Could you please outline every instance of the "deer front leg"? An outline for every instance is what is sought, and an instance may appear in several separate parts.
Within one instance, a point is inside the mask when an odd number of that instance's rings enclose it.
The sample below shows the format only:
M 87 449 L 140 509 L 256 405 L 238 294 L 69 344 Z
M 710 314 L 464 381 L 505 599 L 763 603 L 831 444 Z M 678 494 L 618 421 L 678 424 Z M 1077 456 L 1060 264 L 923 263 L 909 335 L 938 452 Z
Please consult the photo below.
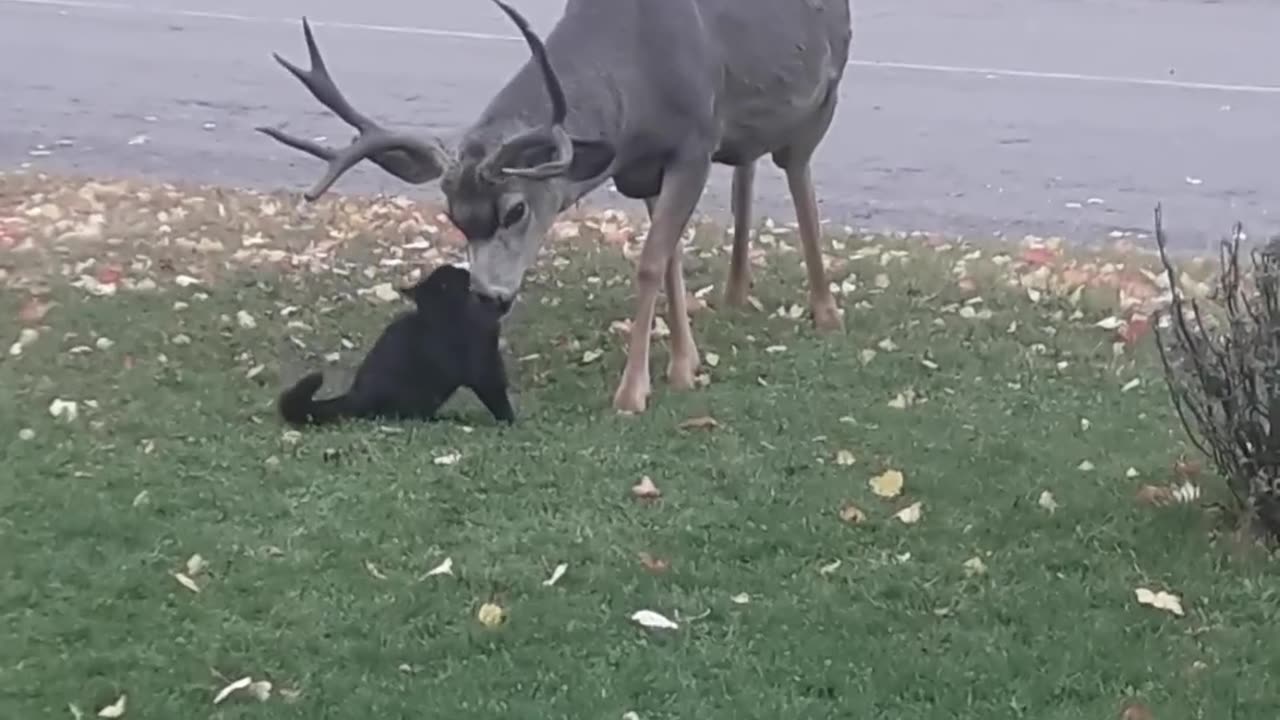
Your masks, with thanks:
M 741 306 L 746 304 L 750 287 L 750 262 L 749 251 L 752 216 L 753 184 L 755 172 L 755 161 L 748 164 L 735 167 L 733 173 L 731 203 L 734 225 L 732 252 L 728 277 L 724 297 L 727 306 Z
M 677 162 L 666 169 L 659 194 L 652 204 L 651 221 L 637 265 L 635 280 L 636 298 L 625 367 L 613 399 L 613 407 L 620 412 L 640 413 L 645 410 L 650 389 L 649 364 L 650 339 L 656 301 L 662 281 L 669 275 L 672 256 L 678 251 L 681 235 L 699 200 L 709 173 L 710 159 L 707 155 L 690 161 Z M 690 332 L 683 362 L 687 364 L 690 354 L 696 361 L 696 353 Z M 672 346 L 673 358 L 676 352 L 676 323 L 671 323 L 673 338 Z M 679 301 L 670 303 L 684 311 L 683 292 Z M 682 312 L 687 332 L 687 312 Z M 679 284 L 683 290 L 683 280 L 680 276 Z M 675 272 L 680 275 L 680 265 Z
M 815 193 L 812 182 L 809 162 L 805 162 L 786 167 L 785 172 L 796 213 L 808 282 L 809 302 L 815 326 L 821 332 L 840 331 L 843 325 L 823 267 L 820 239 L 820 226 Z
M 667 376 L 670 386 L 679 390 L 693 389 L 700 360 L 698 352 L 692 333 L 687 304 L 686 292 L 682 266 L 683 249 L 678 241 L 666 266 L 664 286 L 667 297 L 667 317 L 670 334 Z M 645 199 L 651 222 L 657 197 Z

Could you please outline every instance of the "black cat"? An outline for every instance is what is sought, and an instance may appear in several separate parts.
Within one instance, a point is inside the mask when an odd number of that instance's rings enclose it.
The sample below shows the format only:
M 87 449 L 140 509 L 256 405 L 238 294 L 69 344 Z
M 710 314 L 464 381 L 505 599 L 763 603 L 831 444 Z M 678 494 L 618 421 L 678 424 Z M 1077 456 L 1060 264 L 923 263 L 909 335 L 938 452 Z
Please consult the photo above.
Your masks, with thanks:
M 497 420 L 512 423 L 516 419 L 507 394 L 508 383 L 498 344 L 502 307 L 470 293 L 470 271 L 451 265 L 442 265 L 420 282 L 400 291 L 414 302 L 417 309 L 399 314 L 384 330 L 362 362 L 347 393 L 329 399 L 315 400 L 313 396 L 323 383 L 323 373 L 312 372 L 280 395 L 277 408 L 285 421 L 295 426 L 327 424 L 344 418 L 435 419 L 436 410 L 460 387 L 469 387 Z

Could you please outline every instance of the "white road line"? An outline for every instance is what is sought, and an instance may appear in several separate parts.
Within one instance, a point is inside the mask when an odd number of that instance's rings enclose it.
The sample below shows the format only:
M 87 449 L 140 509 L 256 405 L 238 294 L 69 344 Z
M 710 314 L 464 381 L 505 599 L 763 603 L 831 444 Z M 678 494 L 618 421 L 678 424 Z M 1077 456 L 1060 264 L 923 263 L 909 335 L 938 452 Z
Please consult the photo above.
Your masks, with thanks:
M 1113 84 L 1246 94 L 1280 94 L 1280 86 L 1186 81 L 1169 79 L 994 68 L 973 67 L 854 59 L 847 66 L 966 75 Z M 124 13 L 217 20 L 256 24 L 295 24 L 299 18 L 279 18 L 210 11 L 140 7 L 124 3 L 93 0 L 0 0 L 0 4 L 8 4 L 120 12 Z M 313 26 L 341 29 L 486 41 L 520 42 L 520 36 L 444 29 L 335 21 L 311 20 Z

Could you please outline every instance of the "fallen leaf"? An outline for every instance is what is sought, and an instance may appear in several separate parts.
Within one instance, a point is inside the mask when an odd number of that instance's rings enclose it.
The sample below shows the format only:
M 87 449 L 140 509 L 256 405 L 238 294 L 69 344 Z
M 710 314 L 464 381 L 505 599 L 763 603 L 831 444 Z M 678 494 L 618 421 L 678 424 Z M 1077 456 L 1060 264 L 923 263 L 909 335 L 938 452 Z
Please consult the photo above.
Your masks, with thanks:
M 638 610 L 631 615 L 630 619 L 644 627 L 656 629 L 678 629 L 678 625 L 674 622 L 666 617 L 654 611 L 648 610 Z
M 1183 617 L 1184 613 L 1179 596 L 1163 591 L 1154 592 L 1146 588 L 1136 588 L 1135 595 L 1138 603 L 1168 612 Z
M 1166 486 L 1144 485 L 1136 493 L 1135 498 L 1139 503 L 1156 506 L 1162 506 L 1170 504 L 1174 501 L 1172 490 Z
M 369 574 L 375 578 L 381 580 L 387 579 L 387 576 L 371 561 L 368 560 L 364 561 L 364 565 Z
M 50 404 L 48 409 L 51 416 L 55 418 L 65 418 L 67 422 L 72 422 L 76 420 L 78 416 L 78 403 L 74 401 L 68 401 L 60 399 L 54 399 Z
M 212 703 L 216 705 L 224 701 L 226 698 L 236 691 L 248 688 L 253 681 L 250 676 L 244 676 L 230 683 L 221 689 L 215 696 Z
M 750 601 L 750 596 L 746 593 L 739 593 L 730 597 L 730 601 L 736 604 L 748 604 Z
M 30 428 L 21 428 L 18 433 L 18 438 L 23 441 L 31 441 L 37 436 L 34 430 Z
M 273 685 L 270 681 L 264 680 L 251 682 L 247 689 L 250 694 L 258 700 L 262 702 L 267 701 L 270 697 Z
M 983 560 L 979 557 L 975 556 L 964 562 L 963 567 L 966 575 L 970 576 L 981 575 L 987 573 L 987 568 Z
M 1138 387 L 1141 383 L 1141 379 L 1135 377 L 1129 381 L 1124 384 L 1121 388 L 1121 392 L 1125 393 Z
M 835 572 L 842 564 L 842 560 L 836 559 L 819 567 L 819 575 L 829 575 Z
M 851 524 L 860 524 L 866 520 L 866 515 L 861 509 L 852 503 L 847 503 L 841 509 L 839 515 L 842 520 Z
M 649 499 L 658 497 L 662 494 L 659 489 L 653 482 L 650 477 L 646 475 L 635 485 L 630 489 L 634 497 Z
M 111 719 L 123 717 L 126 709 L 127 695 L 122 694 L 115 702 L 100 709 L 97 713 L 97 717 Z
M 1088 460 L 1083 460 L 1077 467 L 1077 469 L 1084 472 L 1088 472 L 1094 470 L 1095 468 L 1094 464 Z
M 848 450 L 842 449 L 837 451 L 836 460 L 837 465 L 846 466 L 854 464 L 856 461 L 854 454 Z
M 1124 704 L 1120 716 L 1120 720 L 1156 720 L 1153 712 L 1145 705 L 1132 699 Z
M 684 420 L 679 424 L 679 428 L 683 430 L 698 429 L 714 429 L 720 425 L 713 417 L 707 416 L 699 416 Z
M 453 575 L 453 562 L 450 556 L 446 558 L 446 559 L 425 573 L 424 577 L 430 577 L 440 575 Z
M 638 558 L 643 567 L 647 570 L 654 573 L 660 573 L 664 572 L 669 568 L 669 564 L 666 560 L 652 556 L 650 553 L 642 551 L 638 553 Z
M 1051 491 L 1045 490 L 1040 495 L 1038 499 L 1038 505 L 1044 509 L 1051 513 L 1055 512 L 1059 507 Z
M 892 498 L 898 496 L 902 491 L 904 483 L 904 474 L 898 470 L 890 469 L 881 474 L 871 478 L 869 484 L 873 492 L 877 495 L 884 498 Z
M 603 351 L 598 349 L 592 349 L 584 352 L 581 358 L 580 362 L 584 365 L 592 363 L 599 359 L 603 355 Z
M 1112 331 L 1120 328 L 1124 321 L 1114 316 L 1110 316 L 1098 321 L 1094 325 L 1102 329 Z
M 172 575 L 182 586 L 195 593 L 199 593 L 200 589 L 193 579 L 181 572 L 177 572 Z
M 186 567 L 187 575 L 192 576 L 198 575 L 207 564 L 200 554 L 194 554 L 190 556 L 186 562 Z
M 505 609 L 493 603 L 486 602 L 480 608 L 477 614 L 477 618 L 482 625 L 490 628 L 495 627 L 504 622 L 506 615 Z
M 444 455 L 438 456 L 433 459 L 434 464 L 442 466 L 450 466 L 456 464 L 461 458 L 461 454 L 457 452 L 453 452 Z
M 553 569 L 551 576 L 542 582 L 543 586 L 553 586 L 563 577 L 566 572 L 568 567 L 568 563 L 560 563 Z
M 922 501 L 917 501 L 895 513 L 894 517 L 905 524 L 915 524 L 922 518 Z
M 255 318 L 251 314 L 244 310 L 239 310 L 236 315 L 239 326 L 244 329 L 253 329 L 257 327 L 257 323 Z
M 71 714 L 74 720 L 81 720 L 84 716 L 83 711 L 74 703 L 68 703 L 68 710 Z

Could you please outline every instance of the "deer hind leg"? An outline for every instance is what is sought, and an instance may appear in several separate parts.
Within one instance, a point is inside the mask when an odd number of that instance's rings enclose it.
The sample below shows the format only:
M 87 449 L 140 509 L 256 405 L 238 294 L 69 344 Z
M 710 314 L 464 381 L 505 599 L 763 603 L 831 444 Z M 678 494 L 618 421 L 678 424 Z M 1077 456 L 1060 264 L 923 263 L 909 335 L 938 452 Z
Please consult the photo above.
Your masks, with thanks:
M 746 304 L 750 287 L 751 273 L 749 253 L 755 162 L 753 161 L 747 164 L 735 167 L 733 173 L 731 203 L 734 225 L 732 251 L 728 276 L 724 297 L 725 304 L 729 306 L 741 306 Z
M 639 413 L 645 410 L 650 389 L 649 364 L 650 339 L 657 297 L 662 283 L 666 281 L 670 292 L 671 285 L 680 285 L 678 299 L 669 303 L 673 318 L 683 318 L 671 322 L 673 360 L 681 357 L 681 373 L 690 364 L 696 366 L 697 354 L 693 343 L 684 301 L 682 268 L 678 261 L 673 267 L 672 260 L 680 251 L 681 236 L 702 194 L 710 169 L 709 156 L 676 164 L 666 169 L 659 194 L 651 203 L 651 223 L 638 261 L 635 281 L 636 297 L 625 366 L 613 399 L 614 409 L 623 412 Z M 686 333 L 687 344 L 678 350 L 677 333 Z
M 774 162 L 784 170 L 796 213 L 808 284 L 809 302 L 815 328 L 821 332 L 842 331 L 843 324 L 823 266 L 821 247 L 821 231 L 815 191 L 812 180 L 810 159 L 830 125 L 837 101 L 837 90 L 833 87 L 818 112 L 798 136 L 793 138 L 791 145 L 773 154 Z
M 699 354 L 692 333 L 688 310 L 682 263 L 683 250 L 678 241 L 665 268 L 664 286 L 667 298 L 667 318 L 670 334 L 667 373 L 668 382 L 672 388 L 680 390 L 692 389 L 700 362 Z M 652 221 L 656 197 L 645 200 Z

